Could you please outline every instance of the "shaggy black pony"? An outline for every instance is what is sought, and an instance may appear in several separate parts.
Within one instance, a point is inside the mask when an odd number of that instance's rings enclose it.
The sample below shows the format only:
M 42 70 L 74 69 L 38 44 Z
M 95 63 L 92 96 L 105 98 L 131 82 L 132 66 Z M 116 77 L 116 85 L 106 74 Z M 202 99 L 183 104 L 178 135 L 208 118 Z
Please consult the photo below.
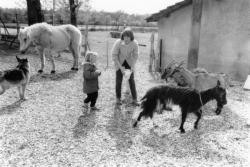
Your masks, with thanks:
M 167 103 L 175 104 L 180 106 L 182 115 L 182 119 L 181 123 L 180 128 L 181 133 L 185 133 L 183 126 L 186 119 L 187 114 L 192 112 L 198 117 L 194 124 L 194 128 L 197 129 L 198 127 L 198 123 L 201 117 L 202 112 L 201 107 L 211 100 L 215 99 L 219 105 L 224 105 L 227 103 L 226 94 L 226 90 L 220 86 L 220 82 L 218 81 L 215 87 L 207 90 L 200 93 L 193 89 L 188 88 L 172 87 L 164 85 L 155 87 L 150 89 L 142 99 L 141 107 L 143 111 L 139 115 L 136 122 L 133 124 L 133 128 L 137 126 L 138 121 L 140 121 L 141 117 L 149 117 L 152 119 L 154 112 L 161 112 Z

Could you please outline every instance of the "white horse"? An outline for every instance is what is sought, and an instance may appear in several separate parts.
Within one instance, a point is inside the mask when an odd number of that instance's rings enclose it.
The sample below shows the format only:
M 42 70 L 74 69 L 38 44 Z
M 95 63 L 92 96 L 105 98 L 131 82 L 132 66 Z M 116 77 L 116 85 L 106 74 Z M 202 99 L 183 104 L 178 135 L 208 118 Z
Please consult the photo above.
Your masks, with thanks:
M 43 72 L 45 61 L 45 54 L 46 52 L 49 56 L 51 60 L 52 64 L 52 68 L 51 73 L 55 73 L 55 65 L 53 57 L 51 53 L 51 52 L 55 52 L 58 53 L 66 49 L 67 47 L 72 52 L 74 60 L 73 66 L 70 70 L 78 70 L 78 60 L 80 55 L 81 49 L 82 37 L 81 33 L 79 29 L 72 25 L 67 25 L 53 26 L 46 23 L 37 23 L 35 24 L 20 30 L 20 32 L 18 36 L 18 38 L 20 42 L 20 51 L 23 55 L 32 43 L 36 48 L 40 56 L 41 60 L 41 69 L 37 72 L 41 73 Z

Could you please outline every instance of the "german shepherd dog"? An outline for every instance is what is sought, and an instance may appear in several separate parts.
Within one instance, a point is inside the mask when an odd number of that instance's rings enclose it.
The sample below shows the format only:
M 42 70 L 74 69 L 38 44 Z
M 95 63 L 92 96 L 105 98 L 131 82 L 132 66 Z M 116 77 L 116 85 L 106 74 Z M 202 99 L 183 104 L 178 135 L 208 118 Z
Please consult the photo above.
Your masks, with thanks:
M 202 112 L 201 107 L 211 100 L 216 100 L 218 104 L 223 106 L 227 103 L 226 94 L 226 90 L 220 86 L 220 81 L 217 81 L 217 85 L 210 89 L 203 91 L 199 92 L 193 89 L 189 88 L 176 87 L 172 87 L 164 85 L 151 88 L 142 99 L 141 107 L 143 111 L 139 115 L 136 122 L 133 124 L 133 128 L 137 126 L 138 121 L 140 121 L 141 117 L 149 117 L 152 119 L 154 112 L 162 113 L 162 110 L 167 103 L 178 105 L 180 106 L 181 110 L 182 117 L 181 124 L 179 129 L 182 133 L 186 133 L 183 127 L 186 119 L 187 114 L 193 113 L 198 117 L 194 124 L 194 128 L 197 129 L 198 127 L 198 123 L 201 117 Z
M 4 71 L 0 71 L 0 95 L 1 95 L 8 89 L 12 87 L 18 87 L 19 95 L 21 100 L 25 100 L 24 94 L 25 92 L 25 90 L 30 78 L 30 74 L 29 69 L 30 68 L 29 63 L 27 58 L 23 59 L 21 59 L 16 56 L 18 63 L 17 67 L 14 69 Z

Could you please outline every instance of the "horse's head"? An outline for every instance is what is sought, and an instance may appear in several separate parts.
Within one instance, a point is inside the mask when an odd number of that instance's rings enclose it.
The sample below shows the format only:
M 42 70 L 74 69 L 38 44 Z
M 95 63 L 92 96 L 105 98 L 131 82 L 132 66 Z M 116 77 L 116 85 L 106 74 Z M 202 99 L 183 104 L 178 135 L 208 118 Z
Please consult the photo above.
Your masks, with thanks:
M 217 102 L 217 106 L 218 106 L 216 111 L 215 111 L 218 116 L 221 112 L 222 107 L 227 104 L 226 93 L 226 89 L 222 87 L 221 86 L 220 82 L 218 79 L 217 84 L 213 91 L 214 93 L 215 98 Z
M 28 30 L 29 29 L 21 29 L 18 35 L 18 38 L 20 42 L 20 51 L 23 55 L 25 53 L 28 48 L 31 44 L 32 40 L 31 42 L 30 34 Z

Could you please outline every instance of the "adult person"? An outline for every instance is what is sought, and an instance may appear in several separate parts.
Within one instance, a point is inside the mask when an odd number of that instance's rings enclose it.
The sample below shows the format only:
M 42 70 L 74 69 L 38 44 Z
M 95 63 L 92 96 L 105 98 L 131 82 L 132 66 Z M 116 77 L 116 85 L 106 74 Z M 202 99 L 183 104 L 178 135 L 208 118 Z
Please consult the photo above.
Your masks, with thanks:
M 116 73 L 116 103 L 117 105 L 121 105 L 121 91 L 123 76 L 125 73 L 125 69 L 129 69 L 132 71 L 131 75 L 129 79 L 129 84 L 133 100 L 132 103 L 134 105 L 138 105 L 137 98 L 137 94 L 135 82 L 134 78 L 135 66 L 136 62 L 138 58 L 139 51 L 138 50 L 138 42 L 134 39 L 134 35 L 131 29 L 127 28 L 121 33 L 121 38 L 116 41 L 113 46 L 112 53 L 113 60 L 114 62 Z

